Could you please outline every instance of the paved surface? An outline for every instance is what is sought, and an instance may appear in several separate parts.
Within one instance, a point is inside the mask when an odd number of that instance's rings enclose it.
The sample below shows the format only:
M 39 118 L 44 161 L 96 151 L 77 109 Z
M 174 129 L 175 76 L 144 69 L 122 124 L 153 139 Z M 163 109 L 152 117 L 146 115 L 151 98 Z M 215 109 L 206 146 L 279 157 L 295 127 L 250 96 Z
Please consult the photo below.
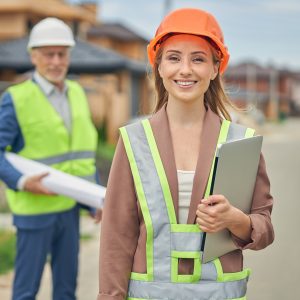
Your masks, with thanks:
M 272 217 L 275 230 L 275 242 L 268 248 L 258 252 L 250 251 L 245 251 L 245 264 L 252 269 L 252 276 L 249 282 L 249 287 L 248 298 L 251 300 L 283 300 L 300 299 L 299 268 L 300 241 L 299 237 L 300 219 L 300 200 L 299 196 L 300 186 L 300 119 L 293 119 L 280 126 L 269 126 L 264 139 L 263 150 L 267 164 L 267 168 L 271 183 L 271 189 L 274 200 L 274 206 Z
M 300 219 L 299 215 L 300 209 L 299 189 L 300 179 L 300 120 L 292 119 L 282 125 L 269 125 L 260 130 L 265 134 L 263 150 L 266 159 L 268 172 L 271 182 L 272 193 L 275 199 L 273 214 L 273 220 L 276 236 L 274 244 L 264 250 L 258 252 L 252 251 L 245 251 L 245 266 L 252 268 L 252 275 L 249 282 L 248 300 L 290 300 L 299 299 L 300 289 L 298 272 L 299 266 L 298 258 L 300 251 L 300 241 L 299 237 Z M 78 300 L 95 300 L 98 287 L 98 260 L 99 238 L 99 227 L 85 218 L 82 228 L 84 232 L 92 234 L 94 239 L 82 242 L 81 247 L 79 284 L 78 289 Z M 51 281 L 49 269 L 45 268 L 42 285 L 37 300 L 50 300 Z M 0 277 L 0 300 L 10 300 L 10 295 L 12 273 Z M 2 217 L 0 218 L 0 228 L 5 225 Z
M 100 225 L 94 223 L 92 219 L 88 217 L 81 217 L 81 232 L 85 235 L 91 236 L 91 239 L 81 241 L 80 263 L 80 267 L 77 292 L 78 300 L 95 300 L 98 290 L 98 268 Z M 51 300 L 51 273 L 48 263 L 45 267 L 40 290 L 37 297 L 37 300 Z M 13 277 L 13 272 L 9 272 L 11 273 L 0 276 L 0 300 L 11 300 L 11 288 Z M 0 218 L 0 228 L 11 228 L 11 219 L 10 215 L 2 215 Z

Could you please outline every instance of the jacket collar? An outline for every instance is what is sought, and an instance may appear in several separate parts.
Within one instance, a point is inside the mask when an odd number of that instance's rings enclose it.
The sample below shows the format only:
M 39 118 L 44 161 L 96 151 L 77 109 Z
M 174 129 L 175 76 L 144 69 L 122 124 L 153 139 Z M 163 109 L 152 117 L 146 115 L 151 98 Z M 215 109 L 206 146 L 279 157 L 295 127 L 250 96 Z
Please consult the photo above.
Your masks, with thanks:
M 204 196 L 205 190 L 214 156 L 216 146 L 221 125 L 220 118 L 208 108 L 205 114 L 201 136 L 201 140 L 196 169 L 194 179 L 188 218 L 187 223 L 192 224 L 195 222 L 197 205 Z M 155 114 L 154 114 L 150 120 L 151 125 L 159 151 L 162 162 L 166 173 L 172 196 L 176 214 L 178 221 L 178 180 L 172 141 L 168 118 L 166 110 L 166 105 L 165 105 Z
M 67 92 L 67 86 L 65 83 L 62 92 L 60 91 L 51 83 L 36 71 L 35 71 L 33 75 L 33 81 L 37 83 L 47 97 L 51 96 L 52 94 L 56 92 L 66 94 Z

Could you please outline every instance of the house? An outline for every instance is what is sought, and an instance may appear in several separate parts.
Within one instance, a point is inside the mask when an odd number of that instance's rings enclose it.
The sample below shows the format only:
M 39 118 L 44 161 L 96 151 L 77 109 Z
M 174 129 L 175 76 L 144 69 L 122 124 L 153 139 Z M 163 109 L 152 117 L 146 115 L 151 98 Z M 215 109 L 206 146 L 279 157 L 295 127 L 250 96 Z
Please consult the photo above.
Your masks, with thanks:
M 79 81 L 86 90 L 93 117 L 94 122 L 97 127 L 105 127 L 108 142 L 116 143 L 118 136 L 118 128 L 140 113 L 143 102 L 145 112 L 149 111 L 150 102 L 146 100 L 151 93 L 146 74 L 146 65 L 144 61 L 127 57 L 111 49 L 106 49 L 102 46 L 93 45 L 83 40 L 88 28 L 96 24 L 96 6 L 95 1 L 75 6 L 59 0 L 0 0 L 0 87 L 2 91 L 10 84 L 21 81 L 28 77 L 28 73 L 32 68 L 26 49 L 28 34 L 33 25 L 42 19 L 51 16 L 60 18 L 71 26 L 78 41 L 72 52 L 69 76 Z
M 70 5 L 61 0 L 45 0 L 41 1 L 37 0 L 0 0 L 0 40 L 5 40 L 19 38 L 27 35 L 32 26 L 45 17 L 56 17 L 61 19 L 70 25 L 76 34 L 79 30 L 79 27 L 87 24 L 91 25 L 96 23 L 96 15 L 91 10 L 84 7 Z
M 246 62 L 231 66 L 230 66 L 224 75 L 224 79 L 226 84 L 226 88 L 230 97 L 238 106 L 245 107 L 249 105 L 253 105 L 262 111 L 268 120 L 276 120 L 279 118 L 293 114 L 296 107 L 300 107 L 299 91 L 300 87 L 299 74 L 288 70 L 284 70 L 270 66 L 264 67 L 252 62 Z
M 112 49 L 130 58 L 138 60 L 147 62 L 147 55 L 146 48 L 149 42 L 149 40 L 132 30 L 128 27 L 123 24 L 119 23 L 99 23 L 94 25 L 93 25 L 87 30 L 86 35 L 86 39 L 90 42 L 107 48 Z

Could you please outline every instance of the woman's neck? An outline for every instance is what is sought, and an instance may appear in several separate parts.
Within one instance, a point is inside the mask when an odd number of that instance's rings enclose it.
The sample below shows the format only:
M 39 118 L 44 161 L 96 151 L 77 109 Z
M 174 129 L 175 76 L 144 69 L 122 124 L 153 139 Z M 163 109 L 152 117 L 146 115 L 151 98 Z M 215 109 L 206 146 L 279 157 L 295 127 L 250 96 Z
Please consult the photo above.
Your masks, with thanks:
M 204 103 L 199 101 L 191 103 L 180 102 L 174 101 L 168 101 L 167 107 L 166 109 L 168 117 L 170 124 L 177 126 L 182 126 L 187 128 L 202 125 L 204 119 L 205 113 L 205 108 Z

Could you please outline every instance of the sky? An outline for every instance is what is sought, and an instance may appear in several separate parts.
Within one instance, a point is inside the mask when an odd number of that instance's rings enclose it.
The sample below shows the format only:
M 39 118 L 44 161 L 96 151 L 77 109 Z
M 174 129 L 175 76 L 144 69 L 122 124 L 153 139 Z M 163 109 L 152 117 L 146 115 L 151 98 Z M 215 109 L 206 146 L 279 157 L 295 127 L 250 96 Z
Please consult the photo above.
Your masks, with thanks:
M 231 56 L 230 63 L 235 64 L 244 61 L 254 61 L 265 66 L 271 64 L 277 67 L 300 71 L 300 0 L 169 0 L 171 3 L 171 10 L 182 7 L 194 7 L 203 9 L 213 14 L 220 24 L 224 34 L 226 44 L 229 50 Z M 150 40 L 153 36 L 164 15 L 166 0 L 94 0 L 99 3 L 98 16 L 99 20 L 110 22 L 121 22 Z M 77 2 L 81 0 L 69 0 L 75 2 Z

